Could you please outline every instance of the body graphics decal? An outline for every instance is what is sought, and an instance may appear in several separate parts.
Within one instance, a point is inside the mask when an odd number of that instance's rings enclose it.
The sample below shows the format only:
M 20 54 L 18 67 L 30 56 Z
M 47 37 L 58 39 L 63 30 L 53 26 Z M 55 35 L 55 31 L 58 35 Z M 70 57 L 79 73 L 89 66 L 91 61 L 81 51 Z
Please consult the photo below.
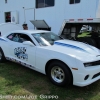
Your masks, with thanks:
M 72 44 L 67 44 L 56 42 L 54 44 L 67 47 L 75 49 L 82 51 L 88 52 L 87 51 L 77 46 L 71 45 Z
M 4 41 L 7 42 L 7 41 L 1 38 L 0 37 L 0 41 Z
M 28 60 L 28 54 L 26 54 L 27 48 L 25 47 L 18 47 L 14 49 L 14 55 L 19 59 Z
M 29 64 L 25 63 L 22 62 L 13 58 L 6 57 L 7 60 L 17 63 L 30 68 L 35 68 L 35 67 Z

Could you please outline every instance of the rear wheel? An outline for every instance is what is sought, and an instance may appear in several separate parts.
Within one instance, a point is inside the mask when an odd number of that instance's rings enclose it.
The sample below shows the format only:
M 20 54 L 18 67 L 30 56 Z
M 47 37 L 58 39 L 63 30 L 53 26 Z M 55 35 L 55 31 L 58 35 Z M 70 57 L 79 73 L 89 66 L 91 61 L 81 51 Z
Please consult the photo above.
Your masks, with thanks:
M 0 63 L 7 61 L 6 60 L 6 59 L 3 52 L 1 48 L 0 49 Z
M 48 76 L 52 83 L 56 85 L 61 86 L 69 85 L 70 84 L 72 80 L 72 76 L 70 70 L 69 69 L 64 63 L 56 61 L 56 62 L 51 63 L 48 68 L 47 72 Z

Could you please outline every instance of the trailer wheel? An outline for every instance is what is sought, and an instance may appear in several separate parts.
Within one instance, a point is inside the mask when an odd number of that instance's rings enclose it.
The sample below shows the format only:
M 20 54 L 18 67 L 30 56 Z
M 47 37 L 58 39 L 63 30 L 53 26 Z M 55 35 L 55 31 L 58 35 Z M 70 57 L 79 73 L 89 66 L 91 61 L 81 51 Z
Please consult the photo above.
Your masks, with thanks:
M 3 51 L 0 47 L 0 63 L 2 63 L 6 61 L 6 59 L 4 55 Z
M 56 62 L 52 62 L 48 67 L 47 73 L 49 78 L 53 84 L 57 85 L 58 86 L 62 86 L 69 85 L 72 81 L 72 77 L 71 73 L 69 69 L 65 64 L 61 62 L 55 61 Z

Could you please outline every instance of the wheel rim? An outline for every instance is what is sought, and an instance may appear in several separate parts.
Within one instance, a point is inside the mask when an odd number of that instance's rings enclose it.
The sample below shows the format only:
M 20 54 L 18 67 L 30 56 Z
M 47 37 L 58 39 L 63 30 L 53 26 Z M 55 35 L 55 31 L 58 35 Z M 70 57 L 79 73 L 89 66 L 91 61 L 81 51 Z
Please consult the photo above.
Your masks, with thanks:
M 0 61 L 2 58 L 2 53 L 0 51 Z
M 63 70 L 63 69 L 58 66 L 54 66 L 51 70 L 51 76 L 54 81 L 58 83 L 59 83 L 63 82 L 65 78 L 65 74 Z

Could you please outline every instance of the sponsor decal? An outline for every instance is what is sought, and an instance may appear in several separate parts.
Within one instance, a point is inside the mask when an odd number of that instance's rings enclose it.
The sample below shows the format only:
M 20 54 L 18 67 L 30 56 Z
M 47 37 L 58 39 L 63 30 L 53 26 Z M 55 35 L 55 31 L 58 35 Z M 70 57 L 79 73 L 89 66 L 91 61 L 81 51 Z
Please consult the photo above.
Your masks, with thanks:
M 28 60 L 28 54 L 26 54 L 27 48 L 25 47 L 18 47 L 14 49 L 14 53 L 15 57 L 19 58 L 17 59 Z
M 22 65 L 28 67 L 30 67 L 33 68 L 31 67 L 35 68 L 35 67 L 29 64 L 24 63 L 13 58 L 7 57 L 6 58 L 7 60 L 18 63 Z

